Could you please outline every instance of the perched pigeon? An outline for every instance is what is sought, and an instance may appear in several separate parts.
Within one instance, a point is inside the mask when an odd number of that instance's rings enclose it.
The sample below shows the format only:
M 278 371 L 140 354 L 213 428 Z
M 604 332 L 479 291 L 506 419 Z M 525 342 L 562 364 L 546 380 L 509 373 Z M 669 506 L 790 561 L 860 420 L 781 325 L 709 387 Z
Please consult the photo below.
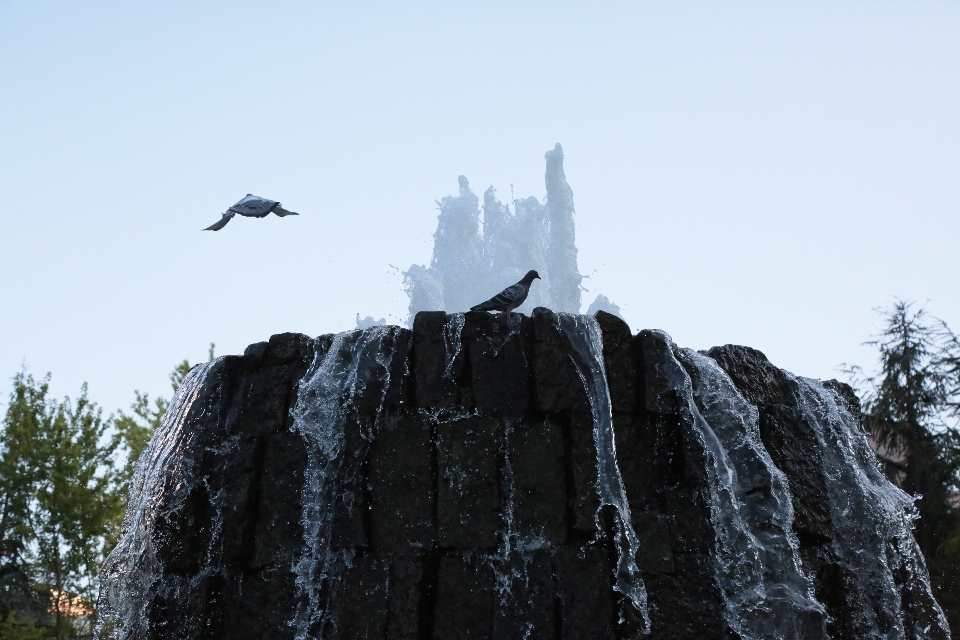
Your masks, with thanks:
M 237 214 L 244 216 L 261 218 L 266 216 L 271 212 L 281 217 L 289 215 L 299 215 L 296 213 L 283 209 L 279 202 L 266 199 L 251 194 L 247 194 L 248 195 L 231 207 L 224 213 L 219 221 L 203 230 L 210 230 L 217 231 L 221 229 Z
M 536 270 L 531 270 L 517 283 L 507 288 L 489 300 L 471 308 L 471 311 L 499 311 L 505 313 L 509 313 L 524 302 L 528 295 L 531 284 L 534 279 L 541 279 Z

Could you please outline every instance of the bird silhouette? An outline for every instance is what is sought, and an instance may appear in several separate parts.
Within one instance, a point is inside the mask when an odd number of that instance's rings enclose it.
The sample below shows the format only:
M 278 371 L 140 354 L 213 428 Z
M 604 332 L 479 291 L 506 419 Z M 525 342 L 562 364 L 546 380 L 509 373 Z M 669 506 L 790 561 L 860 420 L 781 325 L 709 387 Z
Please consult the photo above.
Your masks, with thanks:
M 508 287 L 492 298 L 487 301 L 472 307 L 470 311 L 498 311 L 504 313 L 509 313 L 522 304 L 528 296 L 530 287 L 534 279 L 541 279 L 536 270 L 531 270 L 517 283 Z
M 272 212 L 278 216 L 282 217 L 290 215 L 300 215 L 294 212 L 283 209 L 281 203 L 256 196 L 248 193 L 244 198 L 231 207 L 224 213 L 219 221 L 203 230 L 208 230 L 217 231 L 221 229 L 237 214 L 248 217 L 263 218 Z

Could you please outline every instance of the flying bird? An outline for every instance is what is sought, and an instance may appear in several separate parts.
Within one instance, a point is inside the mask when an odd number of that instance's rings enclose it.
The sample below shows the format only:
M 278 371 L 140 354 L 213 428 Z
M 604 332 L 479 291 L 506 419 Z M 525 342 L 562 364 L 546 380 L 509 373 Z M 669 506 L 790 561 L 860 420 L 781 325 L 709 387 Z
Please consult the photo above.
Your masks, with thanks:
M 227 210 L 222 216 L 220 220 L 204 230 L 210 230 L 217 231 L 221 229 L 237 214 L 248 217 L 263 218 L 272 212 L 278 216 L 300 215 L 294 212 L 283 209 L 281 203 L 256 196 L 248 193 L 244 198 Z
M 508 287 L 498 294 L 489 300 L 471 308 L 471 311 L 498 311 L 504 313 L 509 313 L 519 306 L 524 302 L 528 295 L 531 284 L 534 279 L 541 279 L 536 270 L 531 270 L 517 283 Z

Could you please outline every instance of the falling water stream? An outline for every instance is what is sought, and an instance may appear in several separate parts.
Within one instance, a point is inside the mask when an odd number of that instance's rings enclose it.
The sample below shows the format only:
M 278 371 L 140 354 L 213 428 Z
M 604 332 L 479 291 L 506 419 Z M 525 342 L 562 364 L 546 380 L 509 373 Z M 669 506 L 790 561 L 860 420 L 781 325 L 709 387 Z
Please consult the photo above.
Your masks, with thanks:
M 833 541 L 833 551 L 843 567 L 856 579 L 858 588 L 872 602 L 862 612 L 868 619 L 869 630 L 863 630 L 868 638 L 924 638 L 934 635 L 932 628 L 909 628 L 899 613 L 905 611 L 901 583 L 922 591 L 922 597 L 912 599 L 919 603 L 930 603 L 931 610 L 916 618 L 930 620 L 944 638 L 949 636 L 945 616 L 930 592 L 929 576 L 921 553 L 912 534 L 913 522 L 917 514 L 912 498 L 895 486 L 883 475 L 863 429 L 835 390 L 819 380 L 789 376 L 795 387 L 798 407 L 820 443 L 827 482 L 831 519 L 837 532 Z
M 465 322 L 465 317 L 463 313 L 456 313 L 450 315 L 443 328 L 443 335 L 446 359 L 445 374 L 448 379 L 453 380 L 453 370 L 455 362 L 461 351 L 462 347 L 462 333 Z
M 743 639 L 826 637 L 824 607 L 815 598 L 809 570 L 802 567 L 788 479 L 773 463 L 761 439 L 758 413 L 714 360 L 693 350 L 679 349 L 662 333 L 668 347 L 654 365 L 678 404 L 681 422 L 702 454 L 710 521 L 714 535 L 713 569 L 729 628 Z M 195 467 L 202 451 L 221 452 L 235 445 L 229 437 L 215 447 L 204 439 L 215 387 L 211 375 L 222 359 L 194 367 L 186 376 L 134 473 L 121 538 L 103 566 L 96 637 L 113 640 L 138 640 L 149 637 L 149 608 L 159 593 L 170 602 L 191 601 L 200 591 L 200 582 L 221 570 L 218 550 L 224 498 Z M 857 417 L 832 384 L 787 375 L 796 412 L 814 433 L 824 475 L 833 535 L 830 553 L 855 581 L 847 597 L 864 617 L 863 638 L 948 637 L 945 619 L 930 592 L 929 576 L 911 531 L 916 512 L 912 499 L 884 478 Z M 302 437 L 308 450 L 302 495 L 303 542 L 293 561 L 299 602 L 290 624 L 298 640 L 337 636 L 337 620 L 329 616 L 339 569 L 351 562 L 353 551 L 335 550 L 332 540 L 335 516 L 358 505 L 350 494 L 352 463 L 346 450 L 346 428 L 363 413 L 359 433 L 368 443 L 378 435 L 401 341 L 399 327 L 377 326 L 317 340 L 313 361 L 299 384 L 291 429 Z M 651 631 L 646 588 L 636 563 L 638 544 L 617 459 L 612 412 L 600 327 L 593 317 L 557 313 L 555 327 L 571 346 L 570 355 L 590 404 L 597 469 L 597 540 L 609 533 L 617 554 L 614 587 L 643 618 L 646 632 Z M 551 545 L 543 539 L 521 539 L 514 526 L 514 475 L 511 447 L 519 417 L 498 422 L 502 528 L 497 553 L 489 555 L 501 609 L 507 607 L 517 585 L 528 586 L 530 564 Z M 205 488 L 215 513 L 203 535 L 209 537 L 197 573 L 182 577 L 165 569 L 161 552 L 167 530 L 187 508 L 192 491 Z M 464 314 L 453 314 L 443 329 L 447 376 L 463 347 Z M 521 317 L 502 317 L 507 332 L 489 343 L 494 355 L 520 334 Z M 607 532 L 601 510 L 613 515 L 613 529 Z M 468 417 L 463 411 L 442 420 Z M 916 616 L 916 606 L 929 608 Z
M 179 511 L 195 482 L 193 460 L 184 457 L 199 434 L 195 424 L 200 418 L 200 407 L 196 406 L 208 375 L 218 361 L 198 365 L 190 370 L 179 387 L 150 442 L 137 465 L 132 479 L 127 509 L 122 526 L 120 539 L 101 568 L 101 589 L 98 602 L 99 618 L 95 633 L 98 638 L 116 640 L 137 640 L 147 637 L 148 609 L 155 584 L 163 574 L 163 564 L 157 559 L 154 532 L 158 521 Z
M 615 588 L 628 599 L 637 612 L 642 614 L 646 632 L 650 627 L 646 589 L 636 563 L 638 540 L 632 525 L 629 505 L 617 461 L 611 403 L 602 350 L 602 335 L 597 321 L 591 316 L 557 313 L 557 329 L 567 338 L 572 348 L 572 357 L 590 404 L 597 461 L 597 489 L 601 505 L 596 514 L 598 532 L 602 530 L 600 510 L 606 507 L 613 507 L 616 517 L 614 536 L 618 555 Z
M 728 624 L 744 639 L 778 638 L 798 638 L 824 634 L 823 608 L 814 596 L 812 582 L 802 569 L 797 538 L 793 531 L 793 507 L 786 477 L 773 463 L 760 438 L 758 410 L 744 399 L 728 376 L 713 359 L 689 349 L 674 349 L 674 355 L 682 367 L 668 367 L 684 401 L 683 409 L 697 431 L 707 455 L 707 476 L 711 493 L 711 513 L 717 541 L 716 574 L 723 593 Z
M 304 476 L 302 517 L 304 544 L 299 558 L 295 563 L 296 583 L 301 597 L 292 626 L 296 629 L 296 640 L 306 640 L 318 624 L 322 628 L 317 637 L 322 637 L 330 589 L 329 581 L 337 553 L 331 549 L 332 523 L 342 488 L 345 436 L 345 429 L 354 400 L 362 396 L 372 381 L 382 385 L 380 402 L 373 425 L 374 432 L 363 433 L 365 438 L 374 439 L 386 394 L 390 386 L 390 370 L 400 328 L 393 326 L 376 326 L 364 330 L 338 334 L 327 351 L 318 350 L 314 361 L 301 381 L 296 405 L 292 411 L 294 422 L 292 429 L 303 437 L 307 445 L 308 461 Z

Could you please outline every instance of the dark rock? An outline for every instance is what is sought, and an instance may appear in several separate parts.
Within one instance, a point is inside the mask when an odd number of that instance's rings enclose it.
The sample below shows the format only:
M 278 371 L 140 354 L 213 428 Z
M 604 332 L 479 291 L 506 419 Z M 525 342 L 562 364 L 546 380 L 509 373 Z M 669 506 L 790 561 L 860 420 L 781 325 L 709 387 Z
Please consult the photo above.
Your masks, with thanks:
M 635 351 L 635 344 L 629 327 L 621 318 L 603 311 L 598 311 L 595 317 L 601 329 L 603 340 L 603 354 L 613 412 L 631 415 L 637 411 L 636 370 L 638 357 Z
M 267 365 L 248 372 L 244 375 L 242 385 L 242 396 L 236 418 L 231 425 L 232 429 L 246 437 L 262 437 L 285 430 L 291 401 L 296 395 L 296 386 L 290 379 L 286 367 Z
M 260 368 L 263 362 L 269 343 L 267 342 L 259 342 L 250 345 L 246 348 L 243 355 L 244 365 L 247 371 L 254 371 Z
M 766 448 L 777 467 L 785 473 L 790 481 L 790 490 L 794 497 L 794 530 L 803 540 L 824 541 L 828 539 L 832 528 L 829 501 L 825 484 L 830 480 L 824 475 L 821 452 L 813 429 L 802 419 L 795 407 L 779 404 L 765 406 L 761 409 L 759 425 L 762 439 Z
M 458 549 L 496 547 L 500 518 L 500 501 L 498 479 L 498 425 L 490 418 L 464 418 L 437 425 L 437 464 L 438 468 L 437 499 L 438 538 L 440 547 Z
M 397 416 L 386 419 L 371 447 L 369 466 L 371 505 L 371 534 L 374 547 L 386 550 L 400 552 L 412 549 L 431 549 L 435 543 L 436 537 L 434 479 L 430 425 L 413 413 L 402 412 Z
M 564 640 L 600 640 L 614 637 L 614 612 L 612 596 L 612 573 L 605 549 L 592 547 L 584 548 L 573 546 L 564 546 L 557 550 L 555 557 L 560 602 L 561 636 Z
M 329 631 L 323 636 L 349 639 L 381 639 L 385 637 L 387 624 L 389 572 L 386 563 L 372 553 L 367 553 L 356 557 L 344 556 L 340 564 L 338 577 L 328 622 Z
M 672 537 L 669 524 L 669 518 L 664 514 L 653 512 L 633 512 L 632 517 L 635 531 L 638 537 L 638 566 L 643 573 L 674 574 L 676 570 L 671 543 Z
M 650 536 L 659 548 L 655 555 L 641 555 L 645 578 L 666 573 L 671 563 L 662 544 L 665 526 L 669 532 L 673 570 L 670 576 L 656 579 L 659 589 L 649 591 L 651 602 L 656 605 L 651 614 L 655 628 L 673 629 L 665 637 L 684 637 L 676 633 L 711 631 L 721 635 L 702 634 L 696 637 L 724 637 L 720 630 L 726 627 L 709 621 L 722 621 L 725 607 L 714 572 L 715 532 L 708 501 L 709 489 L 706 473 L 710 458 L 697 434 L 692 415 L 682 407 L 683 370 L 673 356 L 671 340 L 661 332 L 641 331 L 637 338 L 645 394 L 647 442 L 651 444 L 650 471 L 646 494 L 633 499 L 656 516 L 641 517 L 637 530 L 638 536 Z M 656 614 L 669 611 L 667 619 Z
M 596 521 L 597 513 L 600 507 L 600 499 L 597 484 L 598 479 L 597 456 L 595 445 L 593 417 L 591 413 L 571 412 L 569 416 L 568 432 L 569 462 L 570 476 L 572 488 L 571 499 L 572 524 L 574 528 L 588 535 L 597 529 Z
M 158 555 L 164 558 L 164 571 L 168 576 L 192 576 L 199 572 L 200 564 L 207 546 L 209 545 L 212 526 L 211 518 L 213 514 L 209 492 L 204 484 L 192 486 L 178 509 L 158 518 L 153 531 L 153 541 Z M 180 534 L 185 531 L 191 531 L 192 535 L 185 538 Z
M 354 400 L 356 406 L 376 413 L 386 408 L 395 408 L 405 403 L 408 395 L 406 373 L 410 370 L 409 360 L 412 344 L 412 333 L 408 330 L 396 327 L 374 327 L 366 331 L 377 331 L 380 338 L 380 352 L 387 362 L 385 366 L 378 361 L 372 362 L 366 366 L 362 362 L 358 368 L 363 380 L 363 393 Z
M 515 532 L 521 540 L 543 540 L 555 545 L 565 544 L 567 537 L 567 499 L 563 436 L 561 428 L 548 418 L 532 422 L 513 425 L 510 435 L 513 482 L 513 512 Z
M 467 352 L 462 343 L 458 351 L 450 342 L 452 336 L 445 334 L 445 328 L 450 317 L 442 312 L 421 312 L 416 315 L 413 327 L 413 373 L 417 406 L 426 409 L 452 409 L 460 403 L 461 393 L 459 385 L 464 375 Z M 452 359 L 448 365 L 448 348 Z
M 657 502 L 658 480 L 653 471 L 657 466 L 654 456 L 656 449 L 656 432 L 643 415 L 632 415 L 619 413 L 614 415 L 615 440 L 617 456 L 617 461 L 632 514 L 656 509 Z
M 726 345 L 721 347 L 715 347 L 707 351 L 707 355 L 716 360 L 736 384 L 740 392 L 750 403 L 760 406 L 775 404 L 790 404 L 790 382 L 783 371 L 773 366 L 762 352 L 752 348 L 736 345 Z
M 221 623 L 212 637 L 224 640 L 229 640 L 238 636 L 238 630 L 242 630 L 243 637 L 254 638 L 267 638 L 279 640 L 293 640 L 295 630 L 287 624 L 293 617 L 299 600 L 296 595 L 295 576 L 288 566 L 271 566 L 245 573 L 238 581 L 238 589 L 228 588 L 223 592 L 226 597 Z
M 146 638 L 293 639 L 299 631 L 310 637 L 418 640 L 425 638 L 634 638 L 643 635 L 643 619 L 614 588 L 618 554 L 612 505 L 601 505 L 600 494 L 622 481 L 637 539 L 636 562 L 648 593 L 651 638 L 733 638 L 718 569 L 718 531 L 708 469 L 718 459 L 705 440 L 706 400 L 690 391 L 704 371 L 662 331 L 642 331 L 634 336 L 620 318 L 598 312 L 614 429 L 618 482 L 599 477 L 594 419 L 569 336 L 560 331 L 570 320 L 540 307 L 529 319 L 519 315 L 418 313 L 412 331 L 384 326 L 311 340 L 300 334 L 281 334 L 205 366 L 206 378 L 150 450 L 163 473 L 148 512 L 132 567 L 144 581 L 122 595 L 140 603 Z M 892 569 L 895 598 L 880 585 L 869 585 L 838 549 L 843 541 L 831 513 L 827 445 L 818 440 L 819 418 L 807 411 L 798 395 L 804 383 L 770 364 L 760 351 L 729 345 L 708 351 L 757 411 L 762 445 L 788 480 L 801 561 L 829 618 L 827 632 L 833 639 L 896 635 L 899 624 L 907 637 L 945 638 L 922 563 L 910 555 L 910 538 L 881 537 L 868 553 L 883 554 Z M 310 594 L 298 587 L 298 562 L 308 550 L 302 522 L 315 522 L 303 497 L 322 493 L 304 484 L 316 459 L 333 460 L 327 486 L 335 486 L 323 578 L 316 577 L 316 623 L 308 630 L 291 626 Z M 301 399 L 300 380 L 333 355 L 347 359 L 336 421 L 309 442 L 294 426 L 291 411 Z M 721 455 L 737 466 L 739 513 L 762 519 L 771 481 L 747 456 L 759 453 L 731 446 Z M 863 428 L 858 399 L 848 385 L 828 380 L 828 395 Z M 796 637 L 822 637 L 821 612 L 797 615 Z
M 344 429 L 344 446 L 341 455 L 341 472 L 338 491 L 334 497 L 334 511 L 331 521 L 331 548 L 336 549 L 350 549 L 368 546 L 368 535 L 365 529 L 370 507 L 367 488 L 367 459 L 371 441 L 366 435 L 372 432 L 376 419 L 363 414 L 353 414 L 346 422 Z
M 387 640 L 418 640 L 421 636 L 421 628 L 427 626 L 428 621 L 423 619 L 427 603 L 424 594 L 426 589 L 424 568 L 428 557 L 423 553 L 416 550 L 393 554 L 390 564 L 389 578 L 390 582 L 387 627 Z
M 545 551 L 511 557 L 509 561 L 498 566 L 499 574 L 508 577 L 507 593 L 499 593 L 495 601 L 495 613 L 492 637 L 501 640 L 554 640 L 557 635 L 556 589 L 554 583 L 551 559 Z M 498 584 L 498 590 L 504 588 Z
M 314 340 L 306 335 L 295 333 L 284 333 L 271 336 L 265 358 L 265 363 L 275 365 L 285 365 L 297 363 L 305 368 L 313 358 L 313 348 Z
M 787 475 L 794 500 L 794 529 L 800 542 L 800 552 L 804 565 L 813 577 L 816 597 L 825 607 L 827 614 L 827 632 L 832 637 L 870 637 L 895 633 L 901 623 L 909 637 L 946 637 L 937 623 L 939 616 L 926 588 L 914 580 L 906 580 L 908 593 L 899 595 L 901 611 L 890 610 L 883 589 L 873 585 L 865 587 L 857 570 L 837 554 L 836 547 L 844 545 L 843 534 L 832 520 L 828 484 L 838 481 L 826 473 L 827 443 L 822 442 L 801 410 L 797 383 L 787 374 L 772 365 L 761 352 L 742 346 L 727 345 L 711 349 L 708 353 L 726 371 L 743 395 L 756 404 L 760 413 L 761 437 L 774 462 Z M 856 427 L 863 429 L 859 399 L 848 385 L 832 380 L 824 383 L 855 419 Z M 873 553 L 887 553 L 890 559 L 901 555 L 901 551 L 890 553 L 890 548 L 905 549 L 900 540 L 884 540 L 879 543 L 887 550 L 876 549 Z M 909 554 L 905 554 L 892 563 L 911 562 Z
M 718 597 L 712 585 L 705 586 L 689 578 L 687 572 L 683 570 L 689 565 L 693 565 L 698 570 L 705 563 L 704 559 L 679 556 L 676 563 L 680 569 L 679 575 L 653 574 L 645 574 L 652 627 L 655 631 L 654 637 L 675 639 L 688 638 L 732 639 L 739 637 L 730 630 L 721 613 L 717 611 L 715 603 Z
M 590 412 L 589 401 L 571 355 L 571 348 L 568 341 L 560 331 L 556 314 L 548 309 L 539 307 L 534 310 L 531 318 L 534 340 L 534 396 L 536 410 L 552 413 L 562 413 L 572 410 L 583 412 Z
M 852 414 L 863 429 L 863 417 L 861 403 L 854 389 L 849 384 L 833 379 L 824 382 L 824 386 L 833 389 L 838 395 L 848 411 Z
M 491 559 L 482 553 L 447 553 L 440 558 L 433 636 L 436 640 L 453 640 L 473 638 L 492 638 L 494 611 L 494 595 L 495 579 Z
M 637 353 L 641 368 L 639 373 L 644 391 L 643 406 L 646 411 L 656 414 L 672 415 L 679 411 L 679 398 L 676 388 L 676 381 L 671 378 L 677 375 L 669 370 L 665 356 L 670 349 L 669 338 L 661 331 L 644 330 L 639 332 L 635 339 Z
M 265 442 L 263 469 L 260 482 L 260 491 L 251 567 L 258 568 L 273 565 L 289 565 L 302 544 L 303 532 L 300 520 L 302 512 L 301 500 L 307 457 L 303 439 L 288 431 L 269 436 Z
M 530 320 L 521 314 L 491 314 L 483 312 L 465 314 L 466 321 L 463 337 L 468 350 L 471 374 L 473 398 L 477 410 L 481 415 L 500 416 L 523 416 L 530 408 L 530 380 L 531 374 L 529 364 Z
M 223 520 L 223 561 L 228 564 L 241 563 L 248 564 L 253 556 L 255 537 L 255 530 L 259 508 L 261 481 L 266 445 L 264 439 L 242 439 L 229 448 L 218 467 L 223 470 L 220 508 Z

